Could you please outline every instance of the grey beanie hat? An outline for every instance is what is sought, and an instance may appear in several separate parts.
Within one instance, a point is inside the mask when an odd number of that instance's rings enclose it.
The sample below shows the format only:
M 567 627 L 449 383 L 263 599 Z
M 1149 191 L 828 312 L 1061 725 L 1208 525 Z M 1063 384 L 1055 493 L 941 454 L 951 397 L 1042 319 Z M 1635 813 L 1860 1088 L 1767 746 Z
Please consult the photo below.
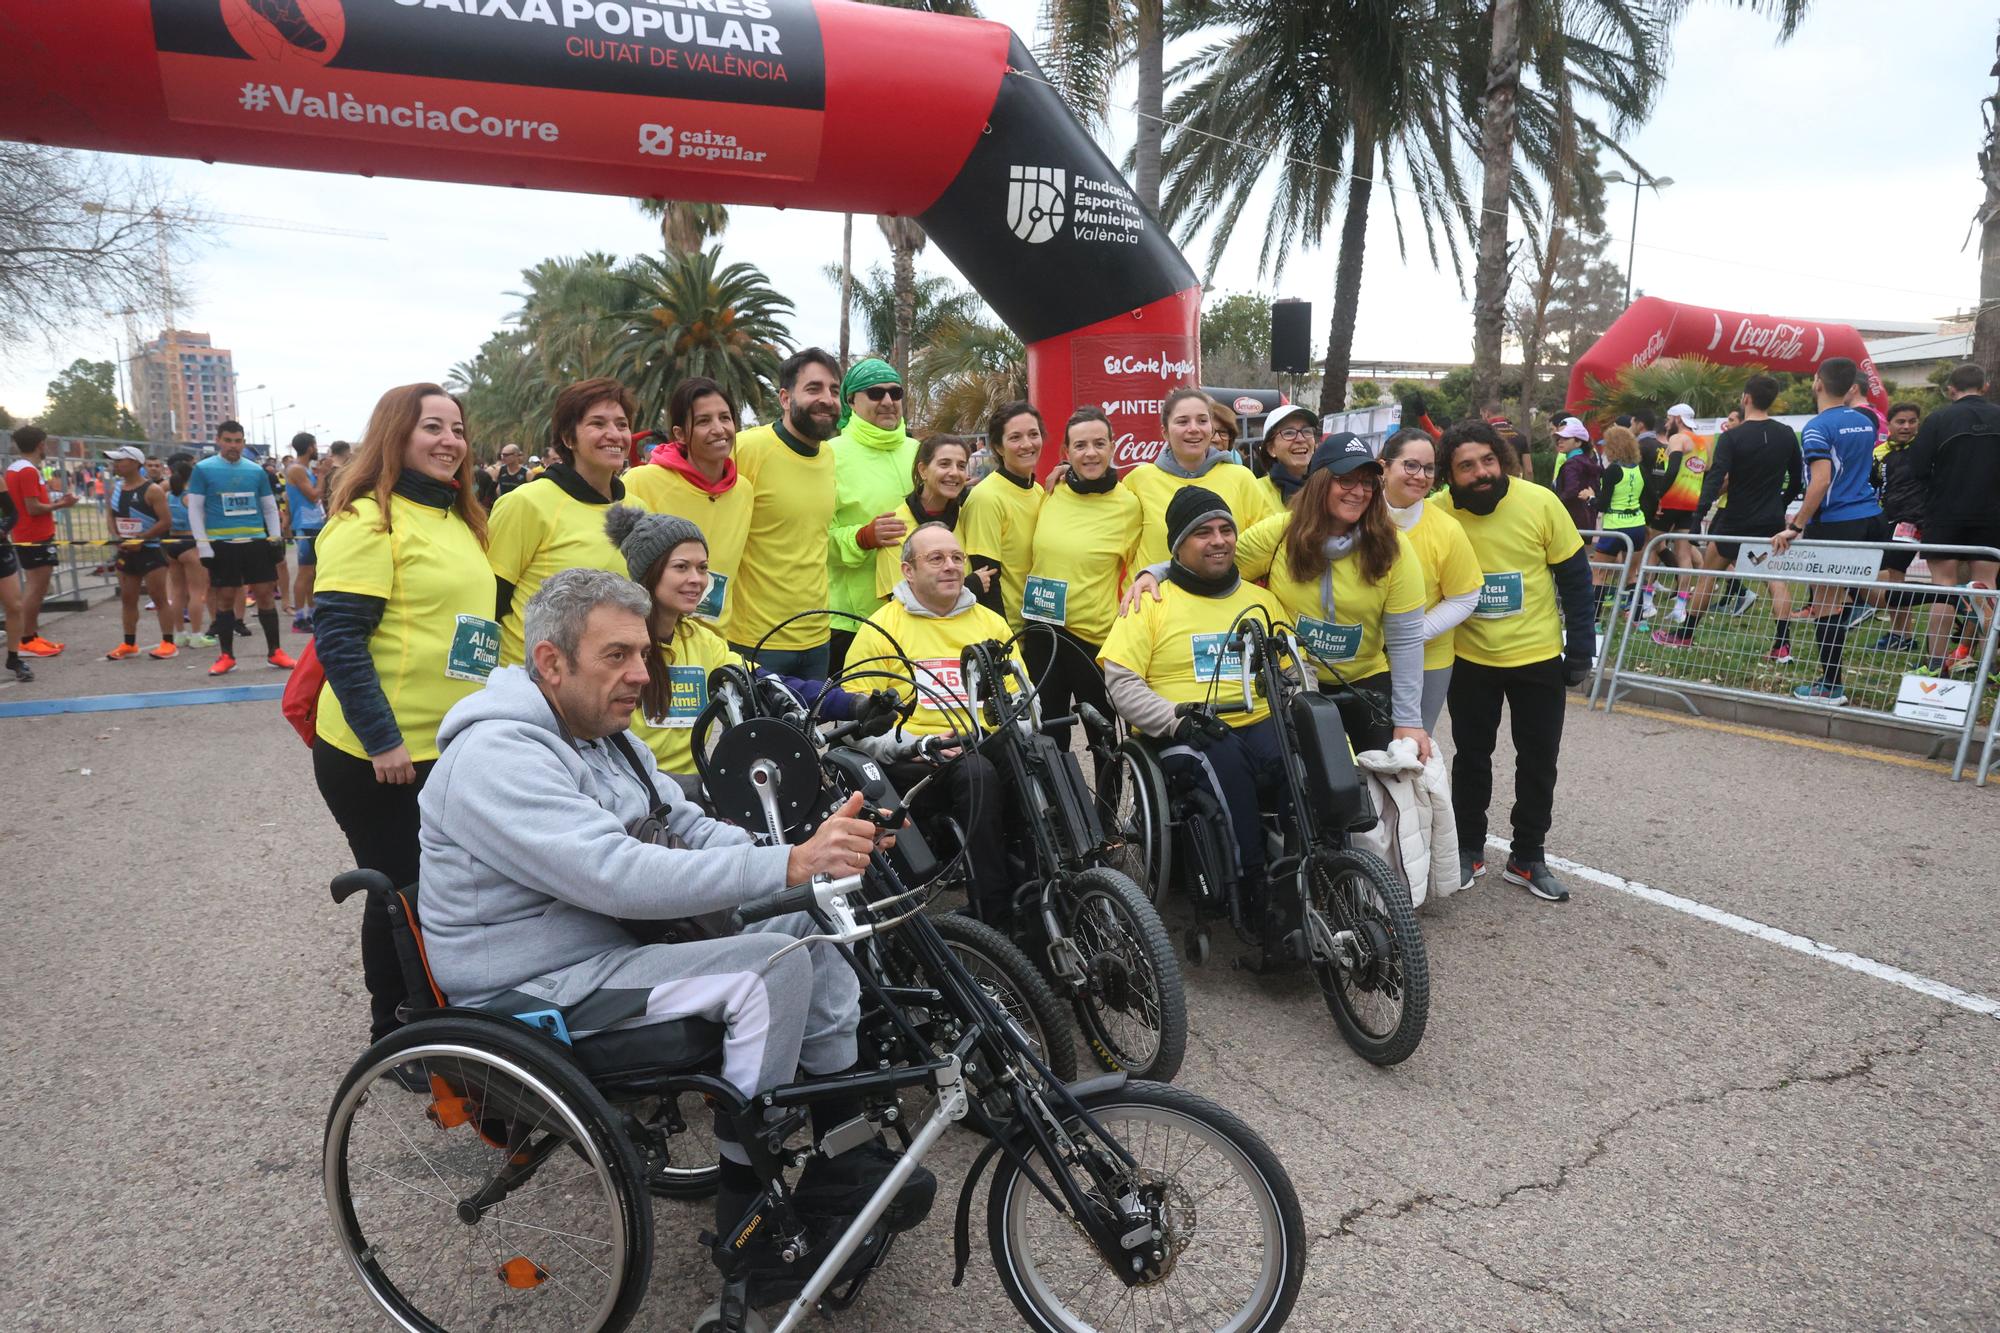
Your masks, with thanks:
M 606 513 L 605 527 L 607 535 L 627 561 L 630 577 L 643 586 L 653 565 L 679 545 L 686 542 L 701 542 L 706 548 L 706 538 L 696 524 L 678 516 L 654 513 L 629 505 L 618 504 L 610 507 Z

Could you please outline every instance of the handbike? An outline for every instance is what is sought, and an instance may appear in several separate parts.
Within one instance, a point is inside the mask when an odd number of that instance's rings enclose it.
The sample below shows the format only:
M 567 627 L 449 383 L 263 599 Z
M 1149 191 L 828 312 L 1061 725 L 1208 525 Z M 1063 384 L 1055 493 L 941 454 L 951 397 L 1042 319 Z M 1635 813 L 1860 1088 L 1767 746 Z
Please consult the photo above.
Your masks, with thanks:
M 1094 1054 L 1105 1068 L 1159 1081 L 1172 1080 L 1184 1058 L 1187 1035 L 1185 992 L 1178 962 L 1155 906 L 1127 875 L 1112 865 L 1095 798 L 1073 753 L 1059 747 L 1046 731 L 1084 720 L 1087 726 L 1105 723 L 1087 704 L 1079 705 L 1079 717 L 1042 718 L 1037 695 L 1003 644 L 987 642 L 967 646 L 960 662 L 969 713 L 981 731 L 963 741 L 993 765 L 1006 798 L 1005 832 L 1010 880 L 1015 886 L 1008 917 L 1013 939 L 1070 1002 Z
M 1186 943 L 1189 957 L 1204 961 L 1210 952 L 1205 916 L 1225 916 L 1255 952 L 1251 967 L 1264 972 L 1309 964 L 1342 1037 L 1364 1058 L 1381 1066 L 1399 1063 L 1416 1050 L 1427 1024 L 1429 993 L 1427 953 L 1407 887 L 1397 873 L 1377 856 L 1351 845 L 1351 834 L 1372 828 L 1377 816 L 1356 768 L 1338 697 L 1315 688 L 1312 659 L 1289 629 L 1245 614 L 1231 630 L 1242 697 L 1210 704 L 1215 713 L 1249 711 L 1260 697 L 1267 704 L 1281 759 L 1279 810 L 1262 814 L 1270 852 L 1265 885 L 1240 884 L 1231 829 L 1218 799 L 1204 781 L 1169 776 L 1150 742 L 1132 737 L 1117 746 L 1105 801 L 1117 814 L 1119 833 L 1144 849 L 1156 894 L 1172 883 L 1182 886 L 1196 910 Z

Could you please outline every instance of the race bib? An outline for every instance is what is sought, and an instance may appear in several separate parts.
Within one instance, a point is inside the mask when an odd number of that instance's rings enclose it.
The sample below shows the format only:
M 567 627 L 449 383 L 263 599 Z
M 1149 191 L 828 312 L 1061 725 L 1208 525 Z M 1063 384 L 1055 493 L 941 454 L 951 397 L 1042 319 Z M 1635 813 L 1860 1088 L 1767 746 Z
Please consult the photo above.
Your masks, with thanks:
M 114 517 L 115 532 L 122 538 L 136 538 L 152 525 L 142 519 L 125 517 Z
M 1339 663 L 1352 661 L 1358 656 L 1363 636 L 1362 625 L 1341 625 L 1309 617 L 1300 617 L 1297 626 L 1300 643 L 1309 653 L 1324 662 Z
M 1023 593 L 1021 612 L 1024 619 L 1062 625 L 1066 624 L 1067 581 L 1032 575 L 1027 578 Z
M 255 516 L 258 511 L 257 494 L 253 492 L 221 492 L 220 497 L 223 517 L 239 518 Z
M 918 687 L 918 702 L 921 707 L 938 711 L 962 709 L 970 705 L 965 691 L 961 662 L 954 658 L 920 659 L 914 663 L 913 677 Z
M 693 612 L 696 617 L 712 621 L 719 621 L 725 608 L 729 576 L 711 571 L 709 586 Z
M 669 711 L 666 717 L 647 716 L 647 722 L 653 726 L 668 729 L 689 729 L 708 703 L 707 672 L 699 666 L 677 666 L 668 667 L 669 691 Z
M 1474 614 L 1475 618 L 1490 619 L 1507 618 L 1520 613 L 1523 607 L 1523 575 L 1519 572 L 1485 573 Z
M 1226 632 L 1195 634 L 1190 637 L 1195 681 L 1201 684 L 1240 677 L 1243 662 L 1240 645 L 1233 634 Z
M 445 674 L 450 679 L 483 682 L 499 664 L 500 628 L 494 621 L 470 614 L 459 614 L 456 619 L 456 626 L 448 653 Z

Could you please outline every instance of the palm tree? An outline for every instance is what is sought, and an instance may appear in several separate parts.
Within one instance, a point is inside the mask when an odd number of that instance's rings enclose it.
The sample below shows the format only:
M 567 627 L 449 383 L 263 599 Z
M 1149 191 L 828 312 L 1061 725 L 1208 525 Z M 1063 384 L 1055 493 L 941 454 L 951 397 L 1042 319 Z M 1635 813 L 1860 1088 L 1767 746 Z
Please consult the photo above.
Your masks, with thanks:
M 510 318 L 523 332 L 538 359 L 541 380 L 550 386 L 609 373 L 613 349 L 618 337 L 618 314 L 632 303 L 631 280 L 615 257 L 598 251 L 579 256 L 547 259 L 521 274 L 527 290 L 510 293 L 522 303 Z
M 729 224 L 728 208 L 722 204 L 643 198 L 637 201 L 641 212 L 660 221 L 663 244 L 669 254 L 689 254 L 700 250 L 707 240 L 719 238 Z
M 927 234 L 913 218 L 879 214 L 877 222 L 890 246 L 895 296 L 895 326 L 889 358 L 899 373 L 907 378 L 911 348 L 913 343 L 916 306 L 915 256 L 927 245 Z
M 1465 188 L 1457 168 L 1457 148 L 1470 137 L 1465 108 L 1437 91 L 1448 86 L 1462 40 L 1463 18 L 1424 0 L 1381 0 L 1361 5 L 1330 0 L 1206 0 L 1172 11 L 1171 36 L 1222 25 L 1222 35 L 1170 74 L 1177 91 L 1168 108 L 1162 214 L 1186 242 L 1208 229 L 1211 275 L 1262 175 L 1274 175 L 1275 198 L 1264 228 L 1261 267 L 1275 278 L 1298 246 L 1317 247 L 1332 228 L 1345 174 L 1345 200 L 1321 402 L 1322 411 L 1344 406 L 1373 186 L 1410 184 L 1431 259 L 1438 263 L 1440 232 L 1456 267 L 1453 238 L 1471 226 Z M 1392 194 L 1399 251 L 1406 243 L 1399 198 Z
M 792 346 L 786 323 L 794 305 L 771 287 L 765 274 L 747 263 L 722 264 L 720 247 L 665 258 L 641 257 L 630 270 L 637 300 L 622 313 L 623 335 L 617 349 L 617 371 L 640 402 L 639 425 L 658 425 L 674 384 L 689 376 L 705 376 L 718 382 L 737 402 L 755 407 L 761 417 L 769 417 L 779 363 Z
M 916 277 L 912 289 L 911 345 L 920 350 L 935 341 L 942 327 L 951 320 L 974 320 L 982 308 L 978 296 L 939 274 Z M 850 275 L 853 301 L 861 318 L 866 351 L 881 356 L 897 340 L 898 296 L 893 276 L 877 264 L 865 274 Z M 830 281 L 840 282 L 841 270 L 829 264 L 824 271 Z
M 1474 305 L 1473 403 L 1491 396 L 1498 380 L 1505 309 L 1510 198 L 1518 208 L 1524 200 L 1515 164 L 1517 141 L 1525 143 L 1531 109 L 1548 126 L 1554 89 L 1575 78 L 1602 98 L 1613 114 L 1613 132 L 1645 119 L 1660 85 L 1660 70 L 1671 28 L 1696 0 L 1497 0 L 1449 0 L 1444 6 L 1486 29 L 1484 52 L 1462 64 L 1458 85 L 1480 105 L 1479 143 L 1482 179 Z M 1726 0 L 1737 7 L 1778 16 L 1780 41 L 1791 38 L 1812 0 Z M 1568 164 L 1546 157 L 1538 163 L 1528 156 L 1545 181 Z M 1537 75 L 1535 85 L 1522 82 L 1524 67 Z M 1592 147 L 1609 143 L 1602 135 L 1591 134 Z
M 1050 36 L 1042 55 L 1044 67 L 1068 104 L 1093 128 L 1103 127 L 1107 119 L 1111 86 L 1117 72 L 1128 65 L 1136 65 L 1137 87 L 1133 188 L 1141 201 L 1156 216 L 1159 210 L 1163 136 L 1164 55 L 1167 20 L 1165 0 L 1044 0 L 1043 17 Z
M 954 434 L 973 434 L 983 430 L 989 415 L 1004 403 L 1027 396 L 1026 352 L 1022 341 L 1005 327 L 961 313 L 949 314 L 916 356 L 910 378 L 911 419 L 923 421 L 926 431 Z
M 1738 403 L 1747 378 L 1764 370 L 1758 365 L 1722 365 L 1697 356 L 1663 359 L 1641 367 L 1625 367 L 1609 382 L 1589 378 L 1587 398 L 1578 410 L 1606 417 L 1649 407 L 1657 411 L 1666 404 L 1686 403 L 1702 415 L 1721 415 Z

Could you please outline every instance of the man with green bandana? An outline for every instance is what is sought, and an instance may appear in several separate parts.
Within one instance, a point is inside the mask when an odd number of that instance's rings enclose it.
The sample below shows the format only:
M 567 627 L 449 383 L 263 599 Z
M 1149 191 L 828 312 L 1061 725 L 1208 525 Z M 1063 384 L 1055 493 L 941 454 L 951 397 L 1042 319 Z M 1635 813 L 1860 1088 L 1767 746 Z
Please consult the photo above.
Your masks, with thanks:
M 839 674 L 856 628 L 883 603 L 876 593 L 877 549 L 899 545 L 908 534 L 894 512 L 911 485 L 918 442 L 909 436 L 903 417 L 904 387 L 895 369 L 880 358 L 867 358 L 848 369 L 841 385 L 842 411 L 840 432 L 831 443 L 834 457 L 835 501 L 828 542 L 829 608 L 857 618 L 834 617 L 831 626 L 831 674 Z

